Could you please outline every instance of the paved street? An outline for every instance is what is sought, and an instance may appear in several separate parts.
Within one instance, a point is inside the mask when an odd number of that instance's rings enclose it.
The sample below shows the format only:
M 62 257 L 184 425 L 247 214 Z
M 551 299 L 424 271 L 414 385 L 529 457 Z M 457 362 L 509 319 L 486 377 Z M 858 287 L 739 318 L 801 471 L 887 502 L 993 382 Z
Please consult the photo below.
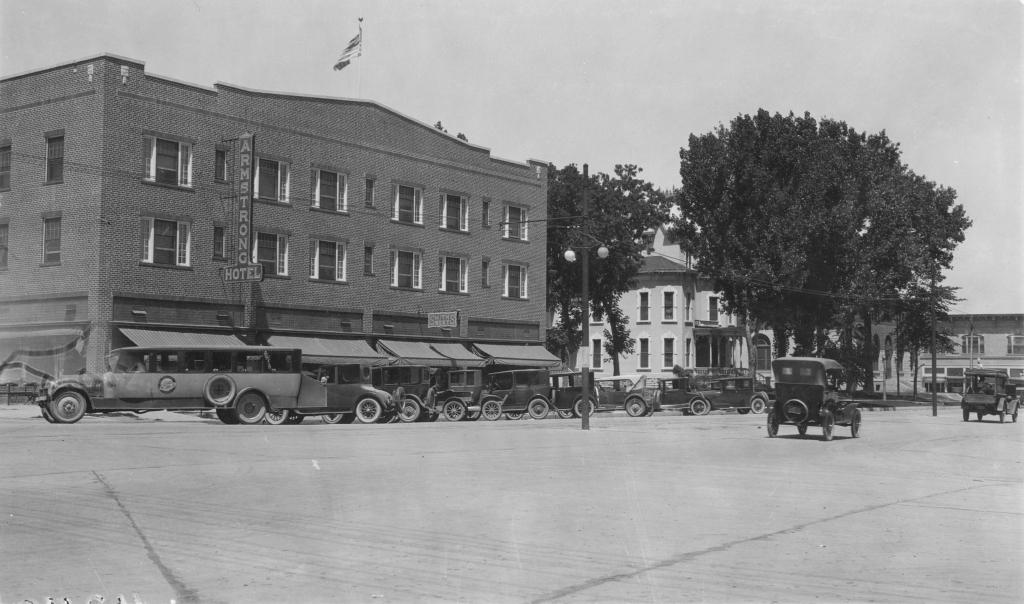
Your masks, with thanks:
M 927 407 L 865 413 L 861 439 L 851 439 L 847 428 L 837 428 L 836 441 L 824 443 L 815 427 L 803 440 L 787 425 L 776 440 L 765 437 L 764 415 L 713 414 L 707 417 L 598 415 L 587 433 L 573 420 L 374 425 L 234 426 L 174 413 L 88 418 L 75 425 L 48 425 L 33 407 L 0 408 L 0 602 L 86 601 L 92 595 L 146 602 L 1015 602 L 1024 601 L 1024 423 L 962 422 L 958 407 L 943 407 L 936 419 Z

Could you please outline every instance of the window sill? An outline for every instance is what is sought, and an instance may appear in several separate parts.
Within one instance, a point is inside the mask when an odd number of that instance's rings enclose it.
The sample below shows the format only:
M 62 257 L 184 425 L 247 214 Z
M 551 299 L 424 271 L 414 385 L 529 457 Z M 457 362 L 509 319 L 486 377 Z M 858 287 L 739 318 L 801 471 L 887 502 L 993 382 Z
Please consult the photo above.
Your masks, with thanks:
M 467 236 L 471 234 L 469 230 L 453 229 L 441 226 L 437 229 L 441 232 L 449 233 L 459 235 L 465 235 Z
M 676 320 L 672 319 L 662 319 L 661 323 L 664 324 L 676 324 L 680 323 Z
M 173 265 L 153 263 L 151 262 L 140 261 L 139 266 L 164 269 L 183 271 L 194 271 L 193 267 L 184 265 Z
M 421 288 L 406 287 L 391 285 L 389 289 L 397 291 L 416 292 L 421 292 L 425 291 Z
M 341 215 L 346 216 L 351 215 L 347 209 L 343 210 L 334 210 L 326 209 L 316 206 L 310 206 L 308 211 L 331 215 Z
M 56 262 L 50 261 L 52 262 L 44 262 L 39 265 L 41 267 L 47 267 L 60 266 L 62 262 L 58 261 L 54 261 Z
M 153 186 L 166 189 L 175 190 L 186 192 L 195 193 L 196 191 L 194 186 L 170 184 L 171 183 L 165 183 L 143 178 L 141 183 L 148 186 Z
M 501 240 L 514 243 L 527 244 L 530 242 L 528 239 L 523 239 L 503 236 Z
M 214 256 L 210 259 L 214 262 L 227 262 L 228 260 L 226 257 L 222 256 Z
M 330 284 L 337 285 L 349 285 L 349 282 L 346 280 L 336 280 L 324 279 L 309 277 L 308 281 L 312 283 Z
M 469 292 L 453 292 L 445 290 L 438 290 L 438 294 L 453 296 L 465 296 L 467 297 L 471 295 Z
M 291 276 L 287 275 L 271 274 L 264 271 L 264 279 L 288 280 L 292 280 Z
M 7 192 L 11 191 L 11 189 L 8 185 L 8 187 L 0 187 L 0 192 Z
M 650 325 L 652 322 L 648 319 L 646 320 L 637 320 L 636 325 Z
M 54 180 L 44 181 L 43 184 L 44 186 L 51 185 L 63 184 L 63 179 L 56 179 L 58 180 Z
M 503 300 L 516 301 L 528 302 L 530 299 L 526 297 L 515 298 L 503 295 L 502 298 Z
M 422 228 L 425 228 L 425 225 L 422 223 L 409 222 L 398 220 L 393 218 L 389 221 L 393 224 Z
M 644 372 L 649 373 L 653 371 L 649 368 L 639 368 L 638 367 L 637 372 Z

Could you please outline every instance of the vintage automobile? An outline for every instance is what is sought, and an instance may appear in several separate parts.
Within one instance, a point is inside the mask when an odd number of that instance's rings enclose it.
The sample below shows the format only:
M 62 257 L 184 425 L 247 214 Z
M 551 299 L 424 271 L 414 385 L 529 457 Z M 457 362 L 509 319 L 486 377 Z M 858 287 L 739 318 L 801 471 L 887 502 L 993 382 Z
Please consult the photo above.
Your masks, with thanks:
M 856 402 L 841 396 L 838 385 L 846 379 L 842 365 L 831 359 L 804 357 L 785 357 L 774 360 L 772 364 L 776 393 L 776 400 L 769 410 L 767 418 L 768 437 L 777 437 L 780 424 L 795 425 L 800 435 L 805 436 L 808 425 L 821 425 L 825 441 L 832 441 L 834 426 L 850 426 L 852 437 L 856 438 L 860 435 L 861 411 Z
M 645 395 L 646 389 L 647 376 L 639 375 L 621 375 L 595 378 L 595 386 L 598 394 L 597 401 L 597 411 L 625 410 L 630 417 L 641 417 L 649 414 L 652 408 Z
M 690 401 L 690 411 L 695 415 L 705 415 L 714 410 L 728 410 L 735 409 L 739 414 L 756 413 L 763 413 L 769 405 L 769 392 L 758 386 L 753 377 L 728 377 L 713 379 L 704 388 L 700 388 L 697 393 Z
M 691 387 L 690 377 L 663 377 L 655 379 L 656 385 L 653 398 L 651 413 L 677 409 L 687 415 L 690 415 L 690 404 L 694 397 L 694 391 Z
M 552 407 L 552 391 L 548 369 L 522 369 L 496 372 L 489 375 L 487 388 L 490 393 L 481 401 L 501 401 L 501 408 L 507 419 L 519 419 L 527 412 L 533 419 L 544 419 Z
M 392 365 L 388 366 L 376 366 L 371 369 L 371 382 L 374 387 L 389 393 L 395 401 L 395 413 L 381 419 L 386 422 L 399 420 L 407 422 L 418 421 L 435 421 L 438 416 L 432 410 L 426 409 L 424 402 L 432 384 L 431 377 L 434 369 L 423 365 Z
M 1001 423 L 1005 420 L 1006 415 L 1010 415 L 1013 422 L 1017 421 L 1018 411 L 1020 400 L 1015 384 L 1011 382 L 1006 371 L 994 369 L 972 368 L 965 371 L 964 384 L 965 390 L 962 396 L 961 405 L 963 417 L 963 421 L 968 421 L 971 413 L 975 413 L 979 422 L 986 415 L 997 415 Z
M 338 364 L 315 362 L 304 362 L 302 366 L 304 374 L 321 383 L 322 391 L 317 403 L 286 410 L 268 410 L 264 421 L 270 424 L 299 423 L 307 416 L 319 415 L 326 424 L 349 424 L 356 420 L 365 424 L 375 423 L 394 414 L 395 402 L 388 393 L 373 386 L 370 379 L 370 367 L 355 363 Z
M 437 376 L 443 378 L 443 384 L 428 396 L 424 404 L 433 414 L 442 416 L 449 421 L 477 420 L 481 417 L 490 421 L 500 419 L 502 412 L 501 399 L 492 395 L 486 386 L 484 373 L 479 369 L 454 369 Z
M 553 408 L 562 419 L 581 417 L 583 408 L 585 404 L 582 395 L 582 374 L 577 371 L 568 370 L 548 372 L 551 387 L 550 394 L 550 401 Z M 591 416 L 597 409 L 595 402 L 598 398 L 596 381 L 595 377 L 589 409 Z

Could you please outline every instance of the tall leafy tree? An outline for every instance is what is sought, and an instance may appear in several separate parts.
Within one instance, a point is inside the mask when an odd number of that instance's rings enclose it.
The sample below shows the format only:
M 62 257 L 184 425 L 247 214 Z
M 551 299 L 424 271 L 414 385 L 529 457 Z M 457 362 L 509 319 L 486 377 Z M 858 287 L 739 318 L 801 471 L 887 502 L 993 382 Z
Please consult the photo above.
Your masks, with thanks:
M 794 338 L 794 354 L 849 354 L 827 336 L 838 327 L 849 327 L 855 318 L 865 322 L 869 334 L 872 321 L 889 318 L 909 286 L 927 275 L 941 281 L 941 268 L 948 267 L 952 252 L 970 223 L 951 189 L 941 188 L 914 175 L 900 160 L 899 147 L 884 134 L 861 133 L 840 121 L 757 111 L 755 116 L 743 115 L 709 133 L 690 136 L 688 148 L 680 149 L 682 187 L 678 195 L 680 211 L 674 227 L 688 240 L 700 271 L 714 278 L 728 310 Z M 854 357 L 862 366 L 877 353 L 869 336 Z
M 581 172 L 574 164 L 561 169 L 549 167 L 547 249 L 547 307 L 557 318 L 557 326 L 548 331 L 548 349 L 566 360 L 578 350 L 582 317 L 582 263 L 566 261 L 563 253 L 568 249 L 591 254 L 589 265 L 590 306 L 595 317 L 608 318 L 616 349 L 609 354 L 617 365 L 619 355 L 628 351 L 632 343 L 623 313 L 616 312 L 621 295 L 632 287 L 642 263 L 643 232 L 667 222 L 671 203 L 670 198 L 641 177 L 642 169 L 634 165 L 616 165 L 613 175 L 601 173 L 591 175 L 585 184 Z M 587 219 L 583 220 L 582 194 L 584 186 L 588 187 L 589 211 Z M 609 250 L 608 258 L 599 260 L 594 252 L 603 243 Z

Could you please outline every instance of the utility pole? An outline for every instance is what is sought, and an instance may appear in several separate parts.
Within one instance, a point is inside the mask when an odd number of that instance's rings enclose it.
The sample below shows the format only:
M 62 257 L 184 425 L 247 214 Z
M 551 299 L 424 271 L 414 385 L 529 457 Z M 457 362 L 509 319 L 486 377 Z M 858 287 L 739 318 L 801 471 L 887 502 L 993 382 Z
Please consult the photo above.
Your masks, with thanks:
M 937 401 L 936 378 L 937 365 L 936 352 L 936 328 L 935 307 L 936 303 L 935 288 L 935 277 L 933 276 L 931 280 L 931 293 L 930 297 L 931 301 L 930 307 L 931 325 L 931 367 L 932 383 L 931 387 L 932 395 L 932 411 L 933 417 L 937 416 Z
M 581 414 L 581 430 L 589 430 L 590 402 L 590 393 L 592 389 L 592 380 L 590 370 L 590 343 L 589 329 L 590 315 L 589 292 L 589 249 L 585 248 L 582 251 L 581 265 L 582 273 L 582 344 L 580 349 L 582 353 L 581 368 L 581 379 L 582 401 L 580 406 Z M 583 164 L 582 218 L 584 233 L 589 245 L 589 181 L 588 164 Z

